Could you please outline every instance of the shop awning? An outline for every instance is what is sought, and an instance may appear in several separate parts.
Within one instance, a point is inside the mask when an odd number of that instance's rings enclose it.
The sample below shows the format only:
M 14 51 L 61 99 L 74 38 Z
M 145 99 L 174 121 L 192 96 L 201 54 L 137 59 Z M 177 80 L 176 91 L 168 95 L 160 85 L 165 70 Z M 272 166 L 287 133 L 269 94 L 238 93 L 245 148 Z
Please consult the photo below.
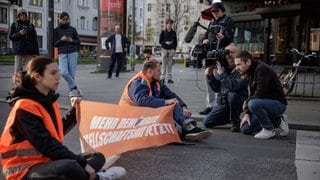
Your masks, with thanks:
M 90 37 L 80 36 L 79 38 L 81 42 L 81 45 L 96 46 L 97 46 L 97 37 Z
M 0 33 L 8 33 L 8 28 L 0 28 Z

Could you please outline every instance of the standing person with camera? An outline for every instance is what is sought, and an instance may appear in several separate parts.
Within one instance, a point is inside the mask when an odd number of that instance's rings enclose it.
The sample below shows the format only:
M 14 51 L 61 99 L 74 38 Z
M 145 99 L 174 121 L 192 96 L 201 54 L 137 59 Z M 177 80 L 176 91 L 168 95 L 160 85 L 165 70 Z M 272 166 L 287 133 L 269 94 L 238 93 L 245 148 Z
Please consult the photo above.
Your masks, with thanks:
M 240 132 L 240 115 L 242 107 L 243 101 L 247 98 L 248 94 L 247 86 L 248 84 L 247 80 L 242 78 L 239 72 L 235 68 L 234 58 L 238 50 L 235 44 L 232 43 L 226 47 L 224 51 L 225 58 L 219 59 L 216 62 L 216 69 L 214 73 L 210 73 L 209 68 L 206 69 L 205 73 L 207 78 L 209 82 L 209 86 L 217 93 L 217 97 L 216 101 L 217 105 L 215 105 L 203 121 L 206 128 L 210 128 L 221 125 L 227 124 L 231 122 L 232 125 L 231 130 L 233 132 Z M 227 61 L 227 65 L 222 68 L 223 61 Z
M 167 83 L 174 83 L 174 81 L 172 79 L 172 69 L 173 59 L 177 45 L 177 37 L 176 33 L 172 28 L 173 24 L 173 20 L 169 19 L 167 19 L 166 22 L 166 29 L 161 31 L 159 42 L 161 45 L 162 49 L 161 53 L 162 57 L 162 68 L 161 79 L 165 82 L 166 75 L 168 79 Z
M 214 50 L 222 49 L 224 48 L 233 41 L 234 34 L 235 28 L 234 24 L 231 18 L 224 13 L 225 11 L 224 5 L 220 2 L 217 2 L 212 5 L 211 11 L 212 11 L 213 18 L 208 27 L 208 29 L 204 36 L 202 43 L 204 44 L 204 48 L 205 48 L 207 52 Z M 215 103 L 215 94 L 208 84 L 208 82 L 206 78 L 207 94 L 207 100 L 206 107 L 207 108 L 202 111 L 198 113 L 202 115 L 207 115 L 211 110 L 213 106 Z
M 54 29 L 54 46 L 58 48 L 59 68 L 63 77 L 68 83 L 68 93 L 69 97 L 81 97 L 82 93 L 75 81 L 76 68 L 78 59 L 78 48 L 80 45 L 80 40 L 77 31 L 74 27 L 70 26 L 70 18 L 68 12 L 62 12 L 60 15 L 60 25 Z
M 9 39 L 13 41 L 13 52 L 15 56 L 15 60 L 14 71 L 15 72 L 22 70 L 23 70 L 23 63 L 27 64 L 30 59 L 34 56 L 39 55 L 39 49 L 38 45 L 37 34 L 34 25 L 29 21 L 28 16 L 26 10 L 21 7 L 17 9 L 17 21 L 12 24 L 11 27 L 9 35 Z

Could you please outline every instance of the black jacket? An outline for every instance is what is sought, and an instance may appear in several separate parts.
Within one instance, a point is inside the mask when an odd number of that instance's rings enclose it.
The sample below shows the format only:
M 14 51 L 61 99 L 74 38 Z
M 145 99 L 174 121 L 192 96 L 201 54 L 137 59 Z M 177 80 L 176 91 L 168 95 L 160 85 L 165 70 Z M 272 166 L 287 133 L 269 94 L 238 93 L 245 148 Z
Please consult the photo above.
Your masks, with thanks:
M 221 75 L 209 76 L 208 75 L 209 80 L 209 84 L 212 89 L 216 92 L 218 93 L 217 96 L 216 102 L 220 105 L 226 105 L 227 103 L 227 96 L 230 91 L 238 93 L 242 98 L 244 101 L 248 96 L 248 91 L 247 86 L 248 88 L 248 82 L 246 79 L 242 78 L 241 77 L 240 73 L 235 69 L 227 69 L 232 72 L 228 73 L 224 71 Z
M 173 49 L 175 50 L 177 46 L 177 37 L 176 33 L 173 29 L 169 32 L 166 28 L 165 30 L 162 30 L 160 35 L 159 42 L 160 43 L 162 48 L 165 49 L 169 50 Z M 168 45 L 164 43 L 167 41 L 172 41 L 172 44 Z
M 76 29 L 68 24 L 61 24 L 56 28 L 54 30 L 54 47 L 58 47 L 58 54 L 67 54 L 75 52 L 78 52 L 78 49 L 80 45 L 80 40 Z M 62 36 L 63 36 L 66 35 L 70 36 L 73 40 L 73 42 L 67 42 L 61 41 Z
M 287 101 L 285 96 L 279 79 L 275 71 L 268 65 L 260 61 L 254 60 L 250 60 L 252 61 L 252 65 L 251 65 L 246 73 L 248 77 L 249 81 L 250 93 L 248 101 L 251 99 L 270 99 L 277 100 L 281 102 L 286 105 Z
M 221 18 L 217 19 L 213 18 L 213 20 L 209 23 L 207 32 L 205 34 L 202 40 L 207 39 L 209 40 L 209 44 L 207 46 L 206 44 L 206 49 L 209 50 L 222 49 L 224 48 L 233 41 L 235 29 L 235 26 L 231 18 L 228 16 L 224 14 Z M 220 47 L 217 47 L 218 39 L 216 38 L 216 34 L 218 33 L 222 33 L 224 36 L 224 38 L 220 41 L 219 46 Z
M 37 35 L 34 25 L 28 20 L 24 22 L 23 22 L 19 20 L 18 21 L 12 24 L 11 27 L 9 35 L 9 39 L 13 41 L 13 53 L 16 55 L 39 55 L 39 51 Z M 20 34 L 20 30 L 25 29 L 23 28 L 27 29 L 27 33 L 26 35 L 22 35 Z
M 121 37 L 121 44 L 123 53 L 125 53 L 129 54 L 130 46 L 130 42 L 129 40 L 125 35 L 121 34 L 120 33 Z M 109 44 L 110 42 L 111 44 L 111 53 L 115 53 L 116 43 L 115 34 L 114 34 L 110 36 L 105 42 L 106 49 L 108 50 L 110 49 Z M 127 52 L 125 52 L 125 48 L 127 48 Z
M 44 126 L 41 119 L 36 115 L 31 113 L 24 110 L 18 109 L 16 113 L 15 121 L 11 131 L 12 131 L 15 140 L 13 143 L 21 142 L 27 139 L 35 148 L 45 156 L 50 158 L 51 160 L 68 159 L 73 159 L 77 160 L 79 164 L 83 167 L 87 165 L 86 159 L 77 155 L 72 152 L 65 146 L 51 136 Z M 57 123 L 54 111 L 52 104 L 58 99 L 59 95 L 52 92 L 47 96 L 41 93 L 35 88 L 31 86 L 26 85 L 22 86 L 19 86 L 14 89 L 8 102 L 12 105 L 20 98 L 26 98 L 31 99 L 40 103 L 47 111 L 51 117 L 54 123 L 57 128 Z M 72 108 L 63 119 L 64 133 L 67 129 L 66 122 L 76 122 L 75 112 L 75 108 Z

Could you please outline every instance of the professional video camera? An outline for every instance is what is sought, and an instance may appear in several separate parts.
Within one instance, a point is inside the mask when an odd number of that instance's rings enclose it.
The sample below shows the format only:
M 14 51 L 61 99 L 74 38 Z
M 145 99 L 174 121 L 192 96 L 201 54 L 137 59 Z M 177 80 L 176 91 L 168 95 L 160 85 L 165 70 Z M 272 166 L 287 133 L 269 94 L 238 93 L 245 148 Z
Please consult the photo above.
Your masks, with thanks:
M 229 54 L 230 52 L 229 50 L 225 49 L 219 49 L 217 50 L 213 50 L 208 52 L 207 54 L 207 58 L 206 58 L 204 63 L 204 67 L 212 67 L 216 65 L 216 61 L 219 61 L 223 67 L 227 67 L 228 65 L 228 63 L 226 59 L 225 60 L 225 56 Z

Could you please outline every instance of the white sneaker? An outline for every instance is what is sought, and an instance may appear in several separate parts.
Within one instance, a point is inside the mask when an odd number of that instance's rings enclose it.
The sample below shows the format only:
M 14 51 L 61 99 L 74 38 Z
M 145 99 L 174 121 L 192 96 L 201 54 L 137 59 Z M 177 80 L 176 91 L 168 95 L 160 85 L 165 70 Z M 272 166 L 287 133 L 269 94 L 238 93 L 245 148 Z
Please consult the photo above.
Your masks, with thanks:
M 279 135 L 282 136 L 287 136 L 289 133 L 289 129 L 287 121 L 288 120 L 287 115 L 282 115 L 281 120 L 281 124 L 279 126 L 280 130 Z
M 254 136 L 254 138 L 261 139 L 268 139 L 274 137 L 276 135 L 274 130 L 269 130 L 262 128 L 262 130 Z
M 77 87 L 76 89 L 71 89 L 73 90 L 68 93 L 69 97 L 81 97 L 82 95 L 82 94 L 81 90 Z
M 110 167 L 110 168 L 103 172 L 97 172 L 97 176 L 98 175 L 100 180 L 114 180 L 119 179 L 126 175 L 126 171 L 123 167 L 117 166 L 113 166 L 115 167 Z

